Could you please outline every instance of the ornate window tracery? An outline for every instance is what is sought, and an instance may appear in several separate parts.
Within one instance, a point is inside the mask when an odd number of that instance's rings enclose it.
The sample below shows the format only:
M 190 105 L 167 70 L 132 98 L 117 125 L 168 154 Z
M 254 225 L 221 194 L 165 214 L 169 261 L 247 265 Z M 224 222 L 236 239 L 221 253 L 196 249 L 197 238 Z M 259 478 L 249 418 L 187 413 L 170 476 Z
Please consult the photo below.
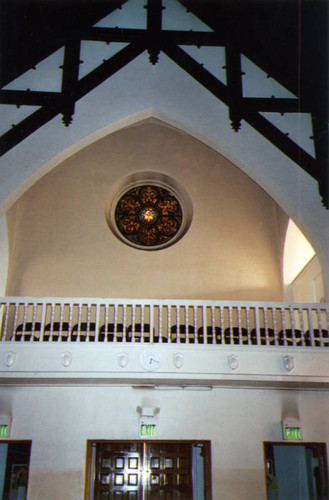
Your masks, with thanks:
M 168 243 L 176 236 L 180 229 L 182 224 L 183 214 L 181 204 L 175 195 L 167 189 L 150 184 L 138 186 L 130 189 L 121 196 L 116 205 L 114 218 L 117 227 L 122 236 L 129 242 L 142 247 L 157 247 Z

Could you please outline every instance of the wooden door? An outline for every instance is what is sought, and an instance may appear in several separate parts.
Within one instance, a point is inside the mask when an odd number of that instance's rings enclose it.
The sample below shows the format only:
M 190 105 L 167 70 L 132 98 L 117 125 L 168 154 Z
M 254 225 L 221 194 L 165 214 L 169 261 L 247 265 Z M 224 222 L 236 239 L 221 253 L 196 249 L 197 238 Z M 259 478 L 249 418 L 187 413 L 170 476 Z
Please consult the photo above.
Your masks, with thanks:
M 189 500 L 193 499 L 192 490 L 191 444 L 187 443 L 165 443 L 151 442 L 146 444 L 146 456 L 145 464 L 147 472 L 146 477 L 147 481 L 145 498 L 148 500 Z
M 142 486 L 143 477 L 141 473 L 143 469 L 143 447 L 142 443 L 131 442 L 131 443 L 104 442 L 98 444 L 96 454 L 95 480 L 94 491 L 94 500 L 142 500 L 143 484 Z
M 189 500 L 193 499 L 192 462 L 192 450 L 196 443 L 175 441 L 164 442 L 158 441 L 134 441 L 130 442 L 104 441 L 98 441 L 88 443 L 87 477 L 86 500 Z M 203 464 L 204 482 L 202 479 L 202 488 L 204 492 L 199 498 L 210 499 L 209 462 L 209 444 L 199 443 L 208 458 Z

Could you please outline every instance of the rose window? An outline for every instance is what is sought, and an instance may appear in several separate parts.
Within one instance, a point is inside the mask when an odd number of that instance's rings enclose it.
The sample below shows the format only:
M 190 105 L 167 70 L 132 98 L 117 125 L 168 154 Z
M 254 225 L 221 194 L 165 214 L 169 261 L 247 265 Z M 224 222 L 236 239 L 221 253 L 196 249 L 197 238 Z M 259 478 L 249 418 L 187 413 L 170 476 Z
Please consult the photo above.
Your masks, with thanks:
M 121 235 L 129 242 L 135 246 L 146 247 L 153 247 L 164 246 L 177 236 L 182 224 L 183 214 L 180 202 L 174 194 L 168 190 L 162 187 L 151 185 L 141 185 L 128 190 L 121 196 L 116 205 L 114 216 L 116 226 Z

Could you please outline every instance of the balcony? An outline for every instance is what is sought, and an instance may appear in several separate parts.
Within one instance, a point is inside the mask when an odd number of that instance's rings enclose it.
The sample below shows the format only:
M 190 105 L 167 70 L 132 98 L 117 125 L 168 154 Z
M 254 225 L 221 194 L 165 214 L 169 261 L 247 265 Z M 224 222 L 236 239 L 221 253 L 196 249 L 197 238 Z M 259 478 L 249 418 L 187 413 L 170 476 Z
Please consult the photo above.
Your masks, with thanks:
M 162 300 L 5 297 L 0 300 L 0 323 L 1 327 L 0 366 L 2 384 L 40 384 L 44 383 L 69 384 L 123 384 L 138 387 L 197 389 L 210 389 L 215 386 L 233 386 L 301 388 L 329 388 L 329 372 L 329 308 L 329 304 L 302 304 L 257 302 Z

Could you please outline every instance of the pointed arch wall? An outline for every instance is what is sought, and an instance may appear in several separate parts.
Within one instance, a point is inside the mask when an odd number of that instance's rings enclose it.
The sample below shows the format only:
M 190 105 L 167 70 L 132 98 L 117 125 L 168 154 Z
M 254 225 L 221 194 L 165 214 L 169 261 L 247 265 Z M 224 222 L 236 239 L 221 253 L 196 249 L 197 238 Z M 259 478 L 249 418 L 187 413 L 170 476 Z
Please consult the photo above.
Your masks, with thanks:
M 318 229 L 317 224 L 309 224 L 304 216 L 305 212 L 303 206 L 295 200 L 282 191 L 278 190 L 278 186 L 269 179 L 264 171 L 258 169 L 258 162 L 250 164 L 250 151 L 246 150 L 245 157 L 241 156 L 239 148 L 230 148 L 229 140 L 226 147 L 211 134 L 205 134 L 205 127 L 198 128 L 190 121 L 181 120 L 176 116 L 169 115 L 156 108 L 147 108 L 110 123 L 86 135 L 66 148 L 57 152 L 54 156 L 34 170 L 31 174 L 20 182 L 17 182 L 15 187 L 1 204 L 2 213 L 30 187 L 39 179 L 58 165 L 65 159 L 105 136 L 121 129 L 146 120 L 158 120 L 187 133 L 201 141 L 230 160 L 266 191 L 297 223 L 311 242 L 317 253 L 323 269 L 325 287 L 329 286 L 327 278 L 329 273 L 328 252 L 324 251 L 323 241 L 318 238 Z M 289 161 L 281 158 L 281 162 L 278 172 L 289 169 Z M 299 183 L 302 191 L 307 191 L 307 186 L 299 178 Z M 314 197 L 314 183 L 311 182 L 308 189 Z M 322 238 L 325 242 L 329 237 L 326 232 L 321 231 Z M 328 219 L 327 212 L 321 209 L 323 217 Z M 310 220 L 314 220 L 314 213 L 318 210 L 312 211 Z M 268 145 L 263 143 L 263 155 Z M 298 169 L 301 177 L 307 175 Z M 16 175 L 16 180 L 20 177 Z
M 282 300 L 281 251 L 287 217 L 273 200 L 254 182 L 226 158 L 190 135 L 161 121 L 152 118 L 118 130 L 101 138 L 70 156 L 32 185 L 7 212 L 11 256 L 9 268 L 8 295 L 57 296 L 101 296 L 147 298 Z M 172 179 L 187 192 L 193 206 L 192 223 L 186 234 L 172 246 L 156 251 L 148 252 L 125 245 L 108 228 L 105 217 L 105 208 L 112 199 L 114 187 L 128 177 L 146 172 L 157 180 L 159 174 Z

